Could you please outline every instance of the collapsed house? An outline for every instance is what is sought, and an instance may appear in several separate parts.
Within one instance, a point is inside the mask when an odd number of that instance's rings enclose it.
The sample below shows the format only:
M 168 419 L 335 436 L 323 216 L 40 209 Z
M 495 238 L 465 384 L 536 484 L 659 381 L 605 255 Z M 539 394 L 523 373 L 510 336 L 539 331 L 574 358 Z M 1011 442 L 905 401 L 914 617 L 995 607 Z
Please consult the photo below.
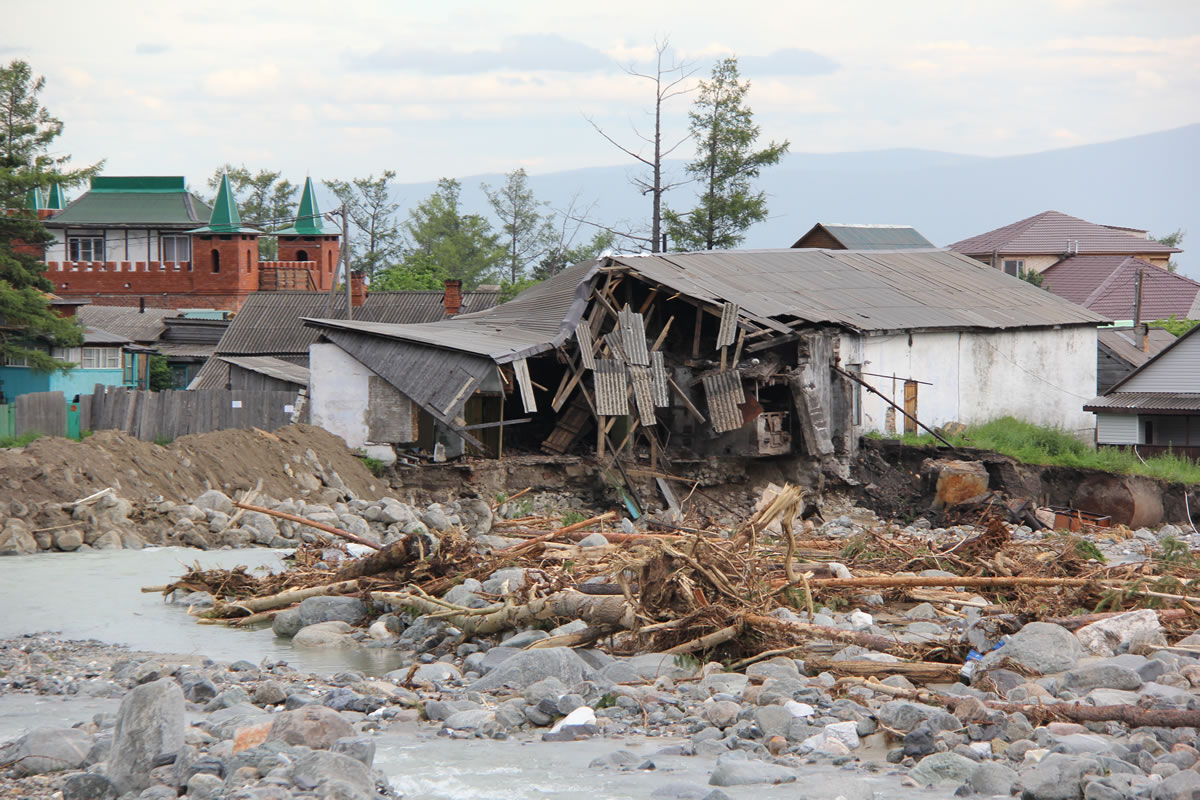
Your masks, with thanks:
M 589 451 L 612 461 L 642 460 L 659 469 L 677 459 L 798 454 L 843 470 L 862 433 L 917 432 L 917 423 L 979 422 L 1008 414 L 1074 431 L 1092 428 L 1078 398 L 1093 396 L 1096 377 L 1096 329 L 1103 317 L 952 251 L 931 248 L 879 251 L 781 249 L 609 257 L 571 267 L 493 309 L 432 323 L 408 325 L 309 318 L 321 337 L 310 348 L 312 419 L 359 447 L 400 445 L 415 453 L 500 455 L 514 451 Z

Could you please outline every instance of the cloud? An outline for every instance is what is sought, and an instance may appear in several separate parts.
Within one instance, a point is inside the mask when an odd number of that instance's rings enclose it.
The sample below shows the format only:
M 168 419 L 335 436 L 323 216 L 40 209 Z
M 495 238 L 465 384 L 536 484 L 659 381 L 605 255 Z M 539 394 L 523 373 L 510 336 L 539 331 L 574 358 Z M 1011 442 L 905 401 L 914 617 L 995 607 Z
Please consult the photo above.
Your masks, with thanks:
M 30 48 L 23 46 L 0 46 L 0 55 L 4 55 L 6 54 L 28 52 Z
M 144 42 L 136 44 L 134 52 L 138 55 L 156 55 L 165 53 L 171 50 L 171 46 L 160 43 L 152 43 Z
M 527 71 L 589 72 L 613 69 L 615 65 L 610 57 L 601 51 L 554 34 L 530 34 L 507 37 L 498 49 L 458 51 L 420 48 L 380 48 L 369 54 L 348 56 L 349 66 L 360 69 L 407 71 L 435 75 L 464 75 L 503 71 Z
M 739 68 L 742 73 L 752 78 L 757 75 L 824 75 L 834 73 L 840 68 L 840 64 L 827 56 L 810 50 L 795 48 L 783 48 L 764 56 L 739 56 Z
M 205 88 L 211 94 L 219 96 L 231 96 L 246 95 L 276 88 L 280 74 L 279 68 L 274 63 L 265 63 L 249 69 L 240 69 L 222 70 L 211 73 L 205 80 Z

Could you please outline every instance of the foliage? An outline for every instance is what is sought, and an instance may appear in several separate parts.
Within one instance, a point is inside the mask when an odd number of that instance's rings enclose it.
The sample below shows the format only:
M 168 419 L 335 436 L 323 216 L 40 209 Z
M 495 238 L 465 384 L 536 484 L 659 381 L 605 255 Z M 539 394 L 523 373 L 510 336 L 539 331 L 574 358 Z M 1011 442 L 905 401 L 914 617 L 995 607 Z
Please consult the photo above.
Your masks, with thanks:
M 227 173 L 243 224 L 268 231 L 286 227 L 294 221 L 297 205 L 296 195 L 300 188 L 285 179 L 281 179 L 282 172 L 262 169 L 253 174 L 245 165 L 237 166 L 228 163 L 216 169 L 208 181 L 208 187 L 215 192 L 220 184 L 222 175 Z M 260 236 L 259 241 L 259 254 L 261 258 L 269 260 L 276 258 L 278 251 L 277 238 L 270 236 Z
M 443 290 L 448 274 L 445 269 L 428 256 L 408 256 L 401 265 L 384 269 L 376 273 L 371 283 L 371 290 L 382 291 Z
M 174 375 L 165 356 L 157 354 L 151 354 L 149 365 L 149 390 L 156 391 L 170 390 L 174 388 Z
M 1200 323 L 1200 320 L 1179 319 L 1173 314 L 1167 319 L 1160 319 L 1149 323 L 1149 327 L 1155 327 L 1165 329 L 1174 336 L 1179 337 Z
M 1032 270 L 1021 270 L 1018 276 L 1020 279 L 1038 287 L 1045 288 L 1044 284 L 1045 278 L 1044 274 L 1040 272 Z
M 167 447 L 173 442 L 173 438 L 163 435 L 159 435 L 153 438 L 153 443 L 161 447 Z
M 505 184 L 495 191 L 485 182 L 481 187 L 500 223 L 500 231 L 505 250 L 505 260 L 508 272 L 508 282 L 518 284 L 530 265 L 548 251 L 554 236 L 554 229 L 550 217 L 542 213 L 545 203 L 537 201 L 528 184 L 527 174 L 522 167 L 507 174 Z
M 1105 447 L 1094 448 L 1067 432 L 1059 429 L 1041 426 L 1007 416 L 967 429 L 962 435 L 946 437 L 953 445 L 993 450 L 1027 463 L 1100 470 L 1118 473 L 1137 474 L 1180 483 L 1200 483 L 1200 465 L 1183 456 L 1171 452 L 1141 458 L 1129 448 Z M 938 443 L 932 436 L 907 434 L 899 438 L 907 445 L 933 445 Z
M 669 209 L 664 214 L 668 239 L 676 249 L 699 250 L 728 249 L 740 245 L 748 227 L 767 218 L 766 192 L 752 190 L 751 181 L 759 175 L 762 168 L 777 164 L 789 147 L 789 142 L 772 143 L 760 150 L 753 150 L 760 128 L 753 122 L 753 112 L 744 104 L 751 83 L 740 80 L 737 57 L 727 57 L 714 64 L 711 80 L 700 82 L 700 92 L 689 115 L 691 135 L 697 144 L 697 157 L 687 165 L 687 171 L 702 187 L 698 206 L 684 214 Z
M 504 252 L 488 221 L 480 215 L 463 213 L 460 206 L 461 185 L 456 180 L 445 178 L 439 180 L 437 190 L 411 211 L 403 229 L 408 241 L 404 259 L 397 269 L 445 276 L 462 280 L 464 289 L 469 290 L 493 279 L 504 258 Z
M 533 272 L 534 279 L 541 280 L 550 277 L 570 266 L 599 258 L 601 254 L 614 248 L 617 238 L 616 234 L 608 230 L 598 230 L 589 241 L 572 247 L 570 240 L 563 237 L 546 254 Z
M 522 278 L 514 283 L 507 281 L 502 282 L 498 300 L 501 304 L 514 298 L 522 292 L 540 282 L 537 278 Z
M 31 431 L 16 437 L 0 437 L 0 449 L 7 449 L 24 447 L 42 436 L 41 432 Z
M 43 274 L 43 266 L 36 254 L 20 251 L 20 245 L 41 246 L 53 240 L 34 212 L 22 212 L 27 194 L 36 189 L 47 193 L 55 183 L 65 189 L 82 183 L 101 169 L 102 163 L 80 169 L 70 169 L 68 155 L 51 155 L 50 148 L 64 126 L 41 105 L 39 95 L 45 85 L 44 77 L 34 77 L 29 64 L 17 59 L 0 68 L 0 209 L 11 209 L 13 213 L 0 213 L 0 361 L 25 359 L 28 366 L 38 372 L 67 371 L 73 366 L 53 359 L 48 348 L 82 345 L 82 331 L 75 319 L 64 319 L 53 312 L 45 296 L 54 286 Z
M 583 513 L 578 511 L 571 510 L 566 512 L 562 515 L 561 522 L 562 526 L 565 527 L 576 524 L 585 520 L 589 517 Z
M 391 202 L 388 185 L 397 176 L 394 170 L 385 170 L 378 179 L 373 175 L 348 181 L 336 180 L 323 182 L 348 210 L 350 223 L 359 235 L 351 265 L 352 269 L 363 272 L 370 279 L 399 260 L 404 247 L 399 225 L 395 217 L 400 204 Z
M 360 456 L 365 467 L 375 476 L 379 477 L 386 473 L 387 466 L 379 459 L 368 456 Z
M 1155 238 L 1154 241 L 1172 248 L 1179 248 L 1186 234 L 1185 229 L 1179 228 L 1173 232 L 1160 237 Z M 1178 263 L 1174 259 L 1170 259 L 1167 267 L 1170 272 L 1175 272 L 1178 267 Z

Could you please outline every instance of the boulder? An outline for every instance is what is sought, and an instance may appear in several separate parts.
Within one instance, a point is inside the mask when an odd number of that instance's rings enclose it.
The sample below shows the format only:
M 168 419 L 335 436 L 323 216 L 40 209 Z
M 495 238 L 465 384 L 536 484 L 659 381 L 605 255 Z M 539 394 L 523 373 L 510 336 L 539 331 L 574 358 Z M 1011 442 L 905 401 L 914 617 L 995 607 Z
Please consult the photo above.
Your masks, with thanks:
M 932 505 L 936 509 L 952 506 L 981 496 L 988 492 L 989 476 L 985 465 L 979 462 L 944 459 L 927 459 L 921 466 L 921 475 L 927 486 L 932 484 L 935 496 Z
M 354 736 L 354 730 L 351 724 L 343 718 L 339 712 L 325 706 L 313 704 L 296 710 L 282 712 L 276 715 L 268 735 L 268 740 L 278 740 L 290 745 L 300 745 L 316 750 L 328 749 L 340 739 Z
M 556 647 L 518 652 L 507 658 L 470 687 L 474 691 L 487 691 L 507 687 L 523 690 L 534 683 L 548 677 L 555 677 L 568 687 L 585 680 L 592 680 L 595 676 L 593 671 L 574 650 L 564 647 Z
M 343 753 L 316 750 L 297 757 L 291 772 L 292 781 L 302 790 L 315 791 L 319 797 L 343 800 L 371 800 L 375 797 L 374 782 L 370 770 L 360 761 Z
M 74 528 L 69 528 L 54 532 L 53 537 L 53 543 L 55 548 L 61 551 L 68 552 L 76 550 L 84 544 L 84 536 L 81 530 Z
M 977 765 L 968 780 L 969 785 L 978 793 L 985 795 L 997 795 L 1006 797 L 1011 795 L 1013 786 L 1018 780 L 1017 771 L 997 762 L 986 761 Z
M 1063 677 L 1063 685 L 1080 695 L 1095 688 L 1125 690 L 1135 690 L 1141 687 L 1143 681 L 1136 671 L 1127 667 L 1109 663 L 1097 663 L 1079 666 L 1067 672 Z
M 232 515 L 235 511 L 232 500 L 225 494 L 217 490 L 210 489 L 202 494 L 193 501 L 192 505 L 204 511 L 214 511 L 221 512 L 228 515 Z
M 118 796 L 115 786 L 103 775 L 87 773 L 77 773 L 64 779 L 61 786 L 63 800 L 115 800 Z
M 930 755 L 924 758 L 909 772 L 909 776 L 921 786 L 957 786 L 968 781 L 979 765 L 976 761 L 956 753 L 944 752 Z
M 1039 674 L 1053 673 L 1073 669 L 1084 653 L 1083 646 L 1071 632 L 1060 626 L 1049 623 L 1033 622 L 1026 625 L 1012 637 L 1004 646 L 985 655 L 980 663 L 981 668 L 985 669 L 1010 663 Z
M 108 762 L 107 775 L 121 794 L 146 788 L 150 783 L 150 773 L 159 755 L 177 753 L 183 747 L 184 731 L 184 697 L 181 688 L 174 681 L 164 678 L 135 687 L 123 700 L 119 709 L 114 729 L 111 754 Z
M 304 626 L 301 620 L 300 614 L 298 609 L 293 608 L 284 610 L 275 616 L 272 621 L 272 631 L 276 636 L 284 638 L 292 638 Z
M 1023 777 L 1022 800 L 1080 800 L 1083 796 L 1083 777 L 1089 773 L 1101 773 L 1100 763 L 1092 758 L 1054 753 L 1050 753 L 1042 758 L 1036 767 Z
M 713 786 L 732 786 L 758 784 L 775 784 L 796 782 L 798 772 L 789 768 L 756 760 L 739 759 L 728 756 L 720 756 L 717 761 L 716 767 L 710 775 L 709 784 Z
M 922 724 L 928 724 L 933 731 L 954 730 L 961 727 L 959 720 L 943 709 L 923 704 L 902 700 L 895 700 L 883 704 L 876 713 L 879 722 L 888 728 L 906 733 L 913 730 Z
M 1149 609 L 1141 609 L 1106 618 L 1078 629 L 1074 634 L 1086 651 L 1092 654 L 1104 656 L 1112 656 L 1128 650 L 1130 644 L 1136 639 L 1153 636 L 1163 630 L 1156 611 Z
M 353 630 L 350 625 L 342 621 L 330 621 L 302 627 L 292 639 L 294 645 L 298 646 L 318 648 L 329 647 L 353 647 L 357 644 L 348 634 Z
M 0 555 L 24 555 L 38 552 L 38 544 L 35 538 L 25 530 L 25 525 L 18 520 L 9 519 L 0 533 Z
M 1200 774 L 1188 768 L 1168 777 L 1155 787 L 1151 793 L 1151 800 L 1191 800 L 1200 796 Z
M 93 745 L 93 737 L 80 729 L 40 727 L 33 730 L 14 742 L 0 749 L 0 763 L 12 763 L 13 769 L 20 775 L 24 776 L 70 769 L 78 769 L 84 766 L 89 752 Z
M 300 603 L 298 610 L 302 627 L 333 621 L 341 621 L 353 625 L 366 617 L 367 611 L 365 604 L 355 597 L 320 596 L 307 598 Z

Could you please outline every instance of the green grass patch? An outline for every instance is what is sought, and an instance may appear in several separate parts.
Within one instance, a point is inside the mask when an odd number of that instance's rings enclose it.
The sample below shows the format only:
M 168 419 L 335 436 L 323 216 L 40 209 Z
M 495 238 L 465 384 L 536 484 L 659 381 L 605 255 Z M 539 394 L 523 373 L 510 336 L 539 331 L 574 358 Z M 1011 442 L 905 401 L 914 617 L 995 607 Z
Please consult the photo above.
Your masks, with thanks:
M 26 446 L 43 435 L 39 432 L 30 431 L 20 436 L 12 437 L 4 437 L 0 438 L 0 449 L 4 449 L 22 447 Z
M 1010 417 L 1003 417 L 984 424 L 968 428 L 963 434 L 946 438 L 956 446 L 978 448 L 996 451 L 1025 463 L 1099 470 L 1118 473 L 1141 475 L 1181 483 L 1200 483 L 1200 465 L 1183 456 L 1169 452 L 1164 454 L 1144 457 L 1144 462 L 1131 449 L 1114 447 L 1094 448 L 1064 430 L 1040 426 Z M 929 434 L 893 437 L 906 445 L 936 445 L 940 443 Z
M 383 476 L 387 469 L 387 465 L 379 459 L 368 456 L 359 456 L 363 463 L 370 472 L 377 477 Z

